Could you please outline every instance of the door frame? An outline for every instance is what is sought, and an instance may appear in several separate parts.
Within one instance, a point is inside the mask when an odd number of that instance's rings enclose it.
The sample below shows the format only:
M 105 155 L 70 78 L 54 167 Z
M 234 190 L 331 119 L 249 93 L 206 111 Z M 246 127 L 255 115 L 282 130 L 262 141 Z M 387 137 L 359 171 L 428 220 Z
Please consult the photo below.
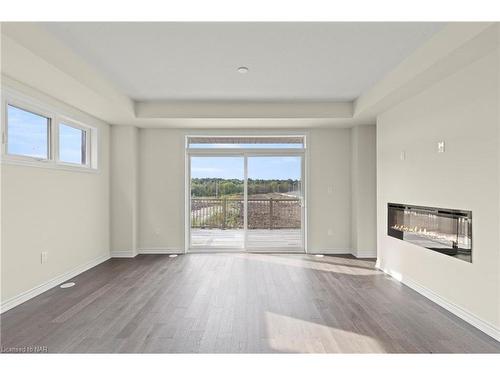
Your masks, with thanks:
M 184 191 L 185 197 L 185 253 L 233 252 L 280 253 L 307 253 L 308 216 L 307 212 L 308 208 L 308 152 L 305 134 L 300 134 L 304 139 L 304 148 L 283 148 L 279 149 L 275 148 L 262 149 L 250 148 L 230 149 L 232 148 L 195 149 L 188 149 L 188 137 L 200 135 L 186 135 L 185 146 L 185 187 Z M 269 157 L 275 156 L 280 157 L 292 156 L 301 157 L 302 206 L 301 213 L 301 222 L 302 246 L 299 248 L 280 248 L 278 247 L 269 249 L 247 248 L 247 207 L 248 199 L 247 195 L 248 165 L 248 157 Z M 191 156 L 208 157 L 243 157 L 244 171 L 244 237 L 243 246 L 235 248 L 196 247 L 192 247 L 191 242 Z M 276 137 L 282 137 L 282 135 L 276 135 Z M 206 137 L 212 137 L 215 135 L 210 135 Z M 237 137 L 242 135 L 231 135 Z

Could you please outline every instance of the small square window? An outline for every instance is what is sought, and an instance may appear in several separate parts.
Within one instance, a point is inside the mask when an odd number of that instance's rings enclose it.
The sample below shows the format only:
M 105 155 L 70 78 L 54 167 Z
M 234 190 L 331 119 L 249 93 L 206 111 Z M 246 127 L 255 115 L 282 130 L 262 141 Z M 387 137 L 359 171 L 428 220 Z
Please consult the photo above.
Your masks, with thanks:
M 40 159 L 49 159 L 49 140 L 50 118 L 21 109 L 11 105 L 7 105 L 7 154 L 14 155 L 25 156 Z
M 59 161 L 67 163 L 83 165 L 87 165 L 87 130 L 82 129 L 77 127 L 61 123 L 59 126 Z

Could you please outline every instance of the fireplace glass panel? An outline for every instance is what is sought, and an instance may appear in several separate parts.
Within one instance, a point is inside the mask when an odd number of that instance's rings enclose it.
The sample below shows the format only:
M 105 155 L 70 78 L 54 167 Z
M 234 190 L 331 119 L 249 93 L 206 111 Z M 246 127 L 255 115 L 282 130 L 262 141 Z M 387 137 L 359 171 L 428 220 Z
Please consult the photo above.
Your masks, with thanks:
M 472 262 L 472 211 L 405 205 L 388 203 L 388 235 L 426 248 L 432 250 L 464 260 L 468 262 Z

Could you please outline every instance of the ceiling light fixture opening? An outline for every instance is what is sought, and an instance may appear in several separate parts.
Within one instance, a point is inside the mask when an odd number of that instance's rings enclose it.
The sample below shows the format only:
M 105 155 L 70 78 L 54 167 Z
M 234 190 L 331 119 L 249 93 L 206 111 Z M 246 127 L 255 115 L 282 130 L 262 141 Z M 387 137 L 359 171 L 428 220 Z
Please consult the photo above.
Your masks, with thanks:
M 249 69 L 248 67 L 242 66 L 240 67 L 238 67 L 237 70 L 239 73 L 244 74 L 248 73 Z

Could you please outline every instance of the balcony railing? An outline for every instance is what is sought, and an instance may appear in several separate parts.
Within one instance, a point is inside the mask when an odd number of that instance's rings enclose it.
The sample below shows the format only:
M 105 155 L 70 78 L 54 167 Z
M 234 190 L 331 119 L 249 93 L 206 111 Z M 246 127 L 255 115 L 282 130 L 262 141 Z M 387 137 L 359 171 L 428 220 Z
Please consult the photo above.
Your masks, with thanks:
M 301 228 L 301 200 L 297 198 L 248 198 L 248 217 L 247 228 L 252 229 L 297 229 Z M 216 229 L 243 229 L 244 223 L 244 202 L 242 198 L 191 198 L 191 228 Z

